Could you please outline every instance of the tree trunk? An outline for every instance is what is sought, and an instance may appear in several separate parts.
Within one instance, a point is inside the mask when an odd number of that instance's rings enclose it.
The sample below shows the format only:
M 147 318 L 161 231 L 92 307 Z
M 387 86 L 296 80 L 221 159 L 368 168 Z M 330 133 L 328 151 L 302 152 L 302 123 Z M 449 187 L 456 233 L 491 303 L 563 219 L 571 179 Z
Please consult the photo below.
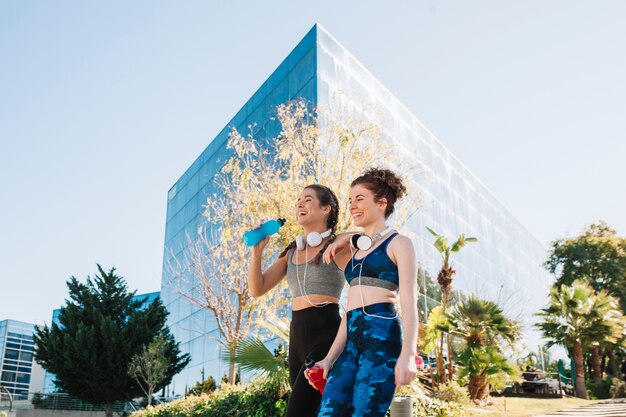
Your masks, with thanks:
M 229 351 L 231 361 L 230 359 L 228 370 L 228 384 L 236 384 L 236 372 L 237 350 L 238 340 L 229 340 L 227 343 L 227 348 Z
M 438 275 L 438 283 L 440 287 L 441 291 L 441 304 L 443 308 L 444 314 L 447 309 L 450 303 L 451 293 L 451 287 L 455 271 L 445 263 L 444 264 Z
M 588 396 L 585 383 L 585 374 L 584 369 L 583 356 L 582 345 L 580 341 L 575 341 L 573 345 L 573 354 L 575 371 L 576 379 L 575 391 L 578 398 L 588 399 Z
M 435 387 L 437 385 L 437 381 L 435 381 L 435 375 L 432 367 L 429 367 L 429 373 L 431 381 L 431 387 Z
M 148 389 L 147 400 L 147 406 L 151 406 L 152 402 L 153 391 L 153 387 L 149 387 Z
M 105 413 L 106 417 L 113 417 L 113 404 L 112 402 L 108 402 L 104 404 Z
M 592 377 L 595 383 L 601 382 L 602 379 L 601 362 L 599 347 L 598 345 L 594 345 L 591 350 L 591 359 Z
M 615 353 L 612 347 L 610 347 L 608 352 L 608 356 L 609 360 L 608 367 L 612 376 L 616 378 L 620 378 L 621 376 L 615 356 Z
M 480 375 L 470 374 L 470 377 L 468 387 L 469 391 L 470 399 L 474 400 L 478 399 L 478 400 L 486 398 L 488 393 L 487 386 L 487 380 L 485 376 Z
M 446 314 L 450 303 L 451 289 L 452 282 L 455 271 L 449 266 L 447 257 L 445 258 L 441 269 L 438 275 L 438 281 L 441 291 L 441 298 L 442 314 Z M 444 335 L 442 331 L 440 342 L 440 347 L 439 352 L 440 354 L 437 361 L 437 368 L 440 378 L 441 383 L 446 383 L 445 366 L 443 359 L 443 355 Z M 448 360 L 451 364 L 450 348 L 448 350 Z M 451 380 L 452 377 L 450 372 L 448 380 Z
M 452 351 L 451 340 L 450 334 L 448 332 L 447 337 L 448 357 L 448 376 L 447 380 L 452 382 L 454 373 L 452 357 L 453 353 Z
M 436 356 L 437 373 L 439 374 L 439 382 L 444 384 L 446 380 L 445 375 L 445 365 L 443 359 L 443 350 L 444 338 L 444 334 L 442 331 L 440 338 L 439 349 L 437 349 Z
M 228 380 L 230 384 L 235 384 L 236 380 L 235 363 L 234 361 L 233 361 L 229 363 L 229 369 Z

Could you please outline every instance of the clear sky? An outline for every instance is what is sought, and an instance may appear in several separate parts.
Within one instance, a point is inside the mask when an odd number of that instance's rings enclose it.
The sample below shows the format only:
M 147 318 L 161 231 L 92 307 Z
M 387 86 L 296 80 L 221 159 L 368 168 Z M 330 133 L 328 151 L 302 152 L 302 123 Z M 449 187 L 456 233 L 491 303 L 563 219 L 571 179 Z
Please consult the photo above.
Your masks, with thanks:
M 417 116 L 543 243 L 580 232 L 585 225 L 603 218 L 622 234 L 626 233 L 626 24 L 626 2 L 620 0 L 436 1 L 184 1 L 113 1 L 101 2 L 0 0 L 0 320 L 8 318 L 41 324 L 50 322 L 52 310 L 62 305 L 67 294 L 65 282 L 72 275 L 82 279 L 96 270 L 96 261 L 107 267 L 116 266 L 131 288 L 143 293 L 160 290 L 167 191 L 316 21 L 320 23 Z

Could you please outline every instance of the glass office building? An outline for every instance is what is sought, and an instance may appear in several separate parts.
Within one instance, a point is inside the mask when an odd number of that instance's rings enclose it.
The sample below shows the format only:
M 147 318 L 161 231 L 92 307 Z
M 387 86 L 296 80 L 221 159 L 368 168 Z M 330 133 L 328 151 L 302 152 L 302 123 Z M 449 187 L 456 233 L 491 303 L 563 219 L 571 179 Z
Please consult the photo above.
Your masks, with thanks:
M 192 363 L 175 380 L 175 393 L 181 393 L 200 379 L 203 373 L 219 378 L 227 371 L 226 365 L 220 362 L 220 346 L 215 321 L 209 313 L 192 305 L 173 288 L 171 275 L 167 267 L 174 259 L 184 255 L 186 236 L 193 236 L 205 220 L 202 215 L 207 197 L 214 192 L 212 180 L 230 154 L 226 147 L 229 132 L 233 127 L 244 133 L 249 125 L 262 126 L 261 136 L 273 137 L 280 127 L 273 118 L 276 106 L 292 99 L 302 99 L 318 109 L 319 133 L 323 135 L 336 113 L 362 114 L 380 127 L 384 140 L 400 155 L 414 155 L 421 165 L 420 173 L 408 179 L 419 193 L 420 206 L 410 217 L 405 226 L 414 241 L 423 276 L 436 276 L 440 263 L 440 256 L 432 246 L 433 238 L 426 230 L 428 226 L 452 238 L 462 232 L 479 238 L 479 243 L 467 247 L 453 259 L 457 272 L 454 287 L 464 292 L 478 292 L 481 296 L 500 302 L 508 313 L 525 321 L 527 344 L 532 350 L 539 342 L 538 334 L 530 327 L 533 313 L 543 306 L 551 279 L 541 266 L 546 254 L 546 249 L 433 134 L 321 26 L 315 25 L 283 62 L 200 155 L 168 192 L 164 261 L 161 296 L 170 313 L 170 327 L 184 351 L 192 355 Z
M 43 370 L 34 360 L 34 336 L 36 325 L 13 320 L 4 320 L 0 322 L 0 385 L 8 390 L 12 395 L 15 400 L 27 399 L 29 392 L 40 391 L 43 379 Z

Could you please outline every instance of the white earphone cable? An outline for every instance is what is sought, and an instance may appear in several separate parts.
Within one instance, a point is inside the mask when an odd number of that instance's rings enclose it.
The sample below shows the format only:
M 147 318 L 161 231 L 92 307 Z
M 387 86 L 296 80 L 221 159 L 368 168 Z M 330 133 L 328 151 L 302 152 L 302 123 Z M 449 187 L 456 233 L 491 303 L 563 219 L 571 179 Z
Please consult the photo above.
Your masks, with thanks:
M 370 314 L 365 311 L 366 306 L 365 305 L 361 282 L 362 273 L 363 265 L 367 257 L 372 251 L 364 256 L 357 265 L 359 268 L 358 282 L 361 301 L 361 307 L 362 311 L 365 316 L 379 318 L 389 320 L 395 320 L 398 316 L 398 312 L 397 309 L 393 317 L 388 317 L 382 316 L 375 314 Z M 354 263 L 354 257 L 358 251 L 358 247 L 353 253 L 351 248 L 351 266 L 353 273 L 355 268 Z M 387 228 L 382 232 L 381 238 L 391 229 Z M 374 249 L 375 251 L 378 247 Z
M 294 262 L 296 267 L 296 276 L 300 292 L 304 297 L 309 304 L 314 307 L 324 307 L 330 304 L 335 304 L 330 301 L 326 301 L 319 303 L 315 303 L 311 301 L 306 291 L 306 278 L 309 261 L 308 258 L 308 244 L 305 248 L 305 266 L 304 271 L 303 284 L 300 283 L 299 268 L 299 264 Z

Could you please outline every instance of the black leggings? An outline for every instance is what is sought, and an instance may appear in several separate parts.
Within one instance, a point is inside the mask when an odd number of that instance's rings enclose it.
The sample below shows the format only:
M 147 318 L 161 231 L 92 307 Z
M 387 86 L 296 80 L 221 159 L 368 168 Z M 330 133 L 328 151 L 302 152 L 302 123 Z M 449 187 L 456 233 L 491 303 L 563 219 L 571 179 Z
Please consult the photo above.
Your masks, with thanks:
M 338 304 L 330 304 L 323 307 L 312 307 L 292 312 L 292 318 L 290 326 L 289 362 L 290 382 L 292 390 L 288 403 L 285 417 L 315 417 L 320 406 L 321 394 L 310 386 L 304 375 L 305 367 L 304 363 L 306 358 L 310 358 L 317 362 L 325 357 L 334 340 L 341 321 Z

